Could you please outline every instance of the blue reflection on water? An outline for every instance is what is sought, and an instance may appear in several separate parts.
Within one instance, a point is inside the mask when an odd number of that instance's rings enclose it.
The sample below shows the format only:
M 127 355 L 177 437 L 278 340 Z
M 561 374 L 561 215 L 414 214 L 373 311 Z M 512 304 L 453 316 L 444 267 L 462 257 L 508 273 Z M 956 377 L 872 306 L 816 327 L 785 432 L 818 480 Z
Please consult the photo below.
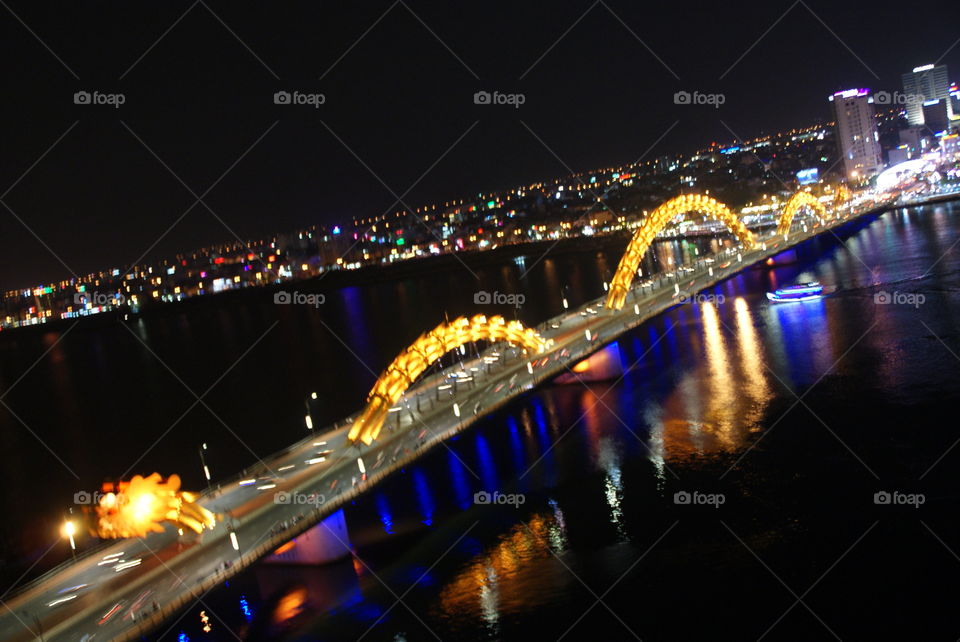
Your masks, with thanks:
M 452 449 L 448 449 L 448 453 L 447 458 L 457 504 L 461 510 L 465 510 L 470 506 L 472 502 L 470 489 L 465 474 L 465 465 Z
M 523 471 L 525 466 L 524 461 L 523 445 L 519 435 L 519 430 L 515 416 L 510 416 L 506 418 L 509 434 L 511 452 L 515 471 L 519 473 Z
M 499 488 L 494 462 L 489 446 L 485 438 L 478 433 L 475 442 L 476 444 L 480 467 L 480 473 L 485 489 L 491 491 Z
M 538 397 L 533 403 L 535 420 L 538 430 L 538 436 L 541 442 L 541 446 L 544 450 L 550 446 L 550 437 L 547 431 L 547 424 L 542 403 Z
M 433 523 L 434 503 L 430 493 L 429 486 L 423 473 L 420 469 L 415 469 L 412 474 L 417 498 L 423 518 L 421 522 L 430 527 Z
M 377 493 L 375 500 L 378 514 L 381 521 L 387 534 L 394 534 L 393 528 L 394 524 L 392 516 L 388 506 L 386 496 L 382 493 Z
M 816 352 L 811 344 L 811 338 L 822 333 L 827 322 L 823 298 L 812 301 L 776 304 L 771 304 L 776 322 L 780 325 L 782 345 L 786 357 L 785 364 L 793 381 L 798 382 L 810 381 L 816 371 L 814 361 L 816 357 Z

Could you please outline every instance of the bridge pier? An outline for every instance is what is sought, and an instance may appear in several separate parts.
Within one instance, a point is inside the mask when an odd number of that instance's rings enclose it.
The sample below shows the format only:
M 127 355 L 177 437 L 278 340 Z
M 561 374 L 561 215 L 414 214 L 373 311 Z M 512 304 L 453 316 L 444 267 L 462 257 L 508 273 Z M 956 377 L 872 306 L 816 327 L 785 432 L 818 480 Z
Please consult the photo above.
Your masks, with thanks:
M 279 564 L 316 565 L 328 563 L 351 555 L 351 546 L 343 510 L 341 509 L 326 518 L 315 526 L 294 538 L 263 559 L 264 563 Z

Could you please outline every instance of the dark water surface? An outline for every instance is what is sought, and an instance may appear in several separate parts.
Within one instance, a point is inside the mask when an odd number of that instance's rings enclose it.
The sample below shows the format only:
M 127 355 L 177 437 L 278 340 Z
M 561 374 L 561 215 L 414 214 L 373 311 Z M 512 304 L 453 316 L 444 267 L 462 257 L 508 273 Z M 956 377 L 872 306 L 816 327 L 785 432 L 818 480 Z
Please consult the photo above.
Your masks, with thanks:
M 203 599 L 215 616 L 211 635 L 200 632 L 199 605 L 164 632 L 164 639 L 300 638 L 353 640 L 620 639 L 957 639 L 960 628 L 955 612 L 960 553 L 957 403 L 960 398 L 960 250 L 960 207 L 948 204 L 886 213 L 834 237 L 818 239 L 719 285 L 714 304 L 684 305 L 622 337 L 615 346 L 628 372 L 618 381 L 543 386 L 392 477 L 344 511 L 357 557 L 320 568 L 256 567 Z M 201 483 L 196 444 L 210 442 L 214 474 L 229 474 L 303 434 L 304 398 L 315 388 L 322 396 L 314 417 L 336 419 L 356 409 L 377 372 L 422 330 L 450 315 L 472 311 L 476 282 L 465 269 L 450 268 L 386 284 L 331 290 L 321 311 L 275 306 L 259 295 L 188 307 L 133 323 L 0 337 L 0 390 L 12 389 L 4 400 L 24 423 L 1 411 L 6 550 L 37 556 L 54 542 L 58 506 L 69 506 L 72 492 L 126 472 L 180 472 L 194 488 Z M 615 246 L 604 252 L 565 252 L 537 262 L 537 255 L 520 260 L 478 270 L 484 289 L 526 294 L 519 318 L 536 323 L 559 310 L 560 287 L 569 283 L 573 302 L 596 295 L 620 256 Z M 830 294 L 817 302 L 773 306 L 763 294 L 776 285 L 819 279 Z M 474 492 L 523 493 L 521 507 L 474 505 Z M 875 504 L 880 491 L 924 494 L 920 508 Z M 720 506 L 676 504 L 676 492 L 723 499 Z M 49 347 L 49 353 L 17 384 L 17 379 Z M 681 247 L 661 246 L 661 262 Z

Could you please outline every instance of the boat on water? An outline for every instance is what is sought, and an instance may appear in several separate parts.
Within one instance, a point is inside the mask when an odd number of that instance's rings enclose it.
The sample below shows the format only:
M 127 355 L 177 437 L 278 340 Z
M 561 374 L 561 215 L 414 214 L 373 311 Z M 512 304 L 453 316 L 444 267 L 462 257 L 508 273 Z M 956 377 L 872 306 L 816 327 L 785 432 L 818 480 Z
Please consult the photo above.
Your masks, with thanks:
M 766 295 L 770 301 L 779 303 L 786 302 L 793 302 L 814 300 L 822 297 L 823 286 L 818 282 L 807 282 L 778 289 L 773 292 L 767 292 Z

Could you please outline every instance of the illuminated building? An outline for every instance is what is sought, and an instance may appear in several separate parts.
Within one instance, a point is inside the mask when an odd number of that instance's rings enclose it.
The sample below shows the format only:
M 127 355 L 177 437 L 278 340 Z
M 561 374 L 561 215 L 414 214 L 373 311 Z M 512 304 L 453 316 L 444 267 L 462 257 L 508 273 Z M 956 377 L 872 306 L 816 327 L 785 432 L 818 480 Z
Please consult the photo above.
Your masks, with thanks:
M 935 99 L 927 101 L 922 104 L 922 111 L 925 127 L 934 135 L 947 131 L 951 126 L 952 111 L 949 99 Z
M 928 64 L 914 68 L 911 72 L 902 74 L 907 115 L 910 125 L 917 126 L 928 124 L 925 113 L 924 103 L 943 99 L 948 121 L 953 115 L 949 92 L 950 88 L 947 65 L 938 65 Z
M 839 150 L 843 157 L 846 178 L 858 181 L 870 178 L 883 169 L 877 126 L 872 102 L 869 97 L 869 89 L 848 89 L 835 93 L 828 98 L 833 104 L 836 126 L 836 136 Z

